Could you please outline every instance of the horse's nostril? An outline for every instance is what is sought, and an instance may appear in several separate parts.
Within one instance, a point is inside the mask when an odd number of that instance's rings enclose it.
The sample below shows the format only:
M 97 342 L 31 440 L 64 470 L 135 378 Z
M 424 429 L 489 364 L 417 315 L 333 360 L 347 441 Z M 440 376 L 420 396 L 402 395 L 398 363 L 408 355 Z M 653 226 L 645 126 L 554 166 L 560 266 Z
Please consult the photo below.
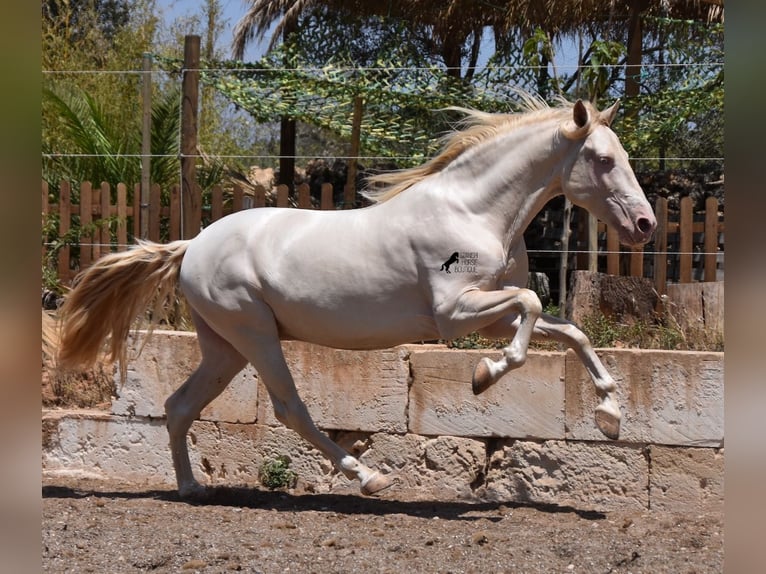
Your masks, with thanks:
M 637 226 L 639 230 L 643 233 L 650 233 L 653 229 L 653 224 L 650 219 L 646 218 L 639 218 L 637 221 Z

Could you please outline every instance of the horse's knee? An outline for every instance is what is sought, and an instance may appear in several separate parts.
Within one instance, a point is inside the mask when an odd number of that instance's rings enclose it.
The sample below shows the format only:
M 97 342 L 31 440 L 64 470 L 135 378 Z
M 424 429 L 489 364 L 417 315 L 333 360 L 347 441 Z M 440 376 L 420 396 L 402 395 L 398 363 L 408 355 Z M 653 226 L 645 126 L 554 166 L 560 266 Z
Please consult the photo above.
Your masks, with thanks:
M 519 303 L 525 314 L 536 318 L 542 314 L 542 304 L 538 295 L 533 290 L 527 289 L 521 289 L 518 294 Z

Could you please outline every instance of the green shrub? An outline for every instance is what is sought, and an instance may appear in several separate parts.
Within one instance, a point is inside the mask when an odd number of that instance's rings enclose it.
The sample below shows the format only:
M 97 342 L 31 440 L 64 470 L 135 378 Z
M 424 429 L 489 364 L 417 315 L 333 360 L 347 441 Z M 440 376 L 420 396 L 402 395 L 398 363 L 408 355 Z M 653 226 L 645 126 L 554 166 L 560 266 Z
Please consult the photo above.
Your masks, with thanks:
M 265 460 L 259 470 L 259 479 L 262 485 L 270 489 L 274 489 L 289 488 L 294 486 L 297 479 L 297 474 L 289 468 L 290 460 L 286 455 L 281 455 L 273 459 Z

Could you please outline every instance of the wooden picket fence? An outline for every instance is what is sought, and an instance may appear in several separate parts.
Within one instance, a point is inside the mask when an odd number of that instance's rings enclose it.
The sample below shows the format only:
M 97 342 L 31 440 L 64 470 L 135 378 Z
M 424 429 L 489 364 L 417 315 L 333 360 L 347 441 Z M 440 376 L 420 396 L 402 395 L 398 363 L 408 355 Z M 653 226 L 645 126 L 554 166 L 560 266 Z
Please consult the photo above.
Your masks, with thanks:
M 706 198 L 702 220 L 695 221 L 692 198 L 687 196 L 681 198 L 676 222 L 671 220 L 668 208 L 668 199 L 661 197 L 657 198 L 655 206 L 655 214 L 658 224 L 653 240 L 649 245 L 642 248 L 631 250 L 628 256 L 629 263 L 627 271 L 620 263 L 626 257 L 621 253 L 617 232 L 599 221 L 599 232 L 605 233 L 606 273 L 612 275 L 627 275 L 641 277 L 646 275 L 644 268 L 647 258 L 645 251 L 651 253 L 651 274 L 658 294 L 665 294 L 668 281 L 668 270 L 671 264 L 677 264 L 676 283 L 690 283 L 694 281 L 693 272 L 695 260 L 697 258 L 702 282 L 715 282 L 718 277 L 718 259 L 722 251 L 719 247 L 719 239 L 724 231 L 724 222 L 719 210 L 718 200 L 713 196 Z M 696 241 L 697 236 L 702 238 Z
M 96 187 L 85 181 L 79 187 L 79 202 L 73 202 L 73 189 L 67 181 L 59 185 L 57 204 L 50 202 L 51 194 L 47 182 L 42 182 L 42 212 L 44 225 L 55 219 L 54 240 L 44 239 L 42 256 L 56 269 L 59 280 L 68 285 L 76 274 L 105 253 L 127 249 L 141 234 L 141 217 L 147 218 L 146 239 L 153 241 L 182 239 L 180 187 L 173 186 L 163 206 L 161 186 L 155 184 L 151 188 L 148 205 L 139 206 L 140 186 L 135 187 L 130 202 L 127 185 L 120 183 L 113 189 L 107 182 Z M 654 239 L 645 250 L 634 250 L 628 253 L 621 252 L 616 232 L 599 221 L 598 232 L 602 239 L 597 250 L 606 253 L 605 272 L 614 275 L 645 276 L 645 261 L 652 261 L 649 270 L 659 294 L 665 293 L 670 265 L 678 266 L 675 281 L 688 284 L 695 280 L 693 270 L 696 258 L 698 268 L 702 266 L 701 281 L 716 281 L 720 234 L 725 230 L 717 200 L 711 196 L 706 200 L 704 214 L 698 214 L 696 222 L 692 199 L 684 196 L 681 200 L 677 221 L 671 220 L 667 198 L 658 198 L 655 208 L 658 224 Z M 206 225 L 232 212 L 266 206 L 268 194 L 265 188 L 258 186 L 248 192 L 237 186 L 225 193 L 220 185 L 212 189 L 202 215 Z M 296 188 L 295 199 L 291 202 L 287 186 L 278 186 L 269 204 L 284 207 L 330 210 L 336 209 L 332 184 L 322 184 L 319 202 L 312 201 L 309 185 L 304 183 Z
M 42 181 L 42 203 L 43 225 L 51 216 L 57 219 L 57 242 L 46 241 L 43 247 L 43 257 L 56 260 L 48 264 L 55 266 L 59 280 L 64 284 L 69 284 L 76 274 L 107 252 L 127 250 L 136 238 L 141 238 L 141 217 L 148 219 L 146 239 L 157 242 L 165 240 L 172 241 L 182 238 L 181 219 L 181 195 L 179 186 L 172 186 L 164 206 L 162 199 L 162 191 L 158 183 L 151 186 L 148 203 L 143 211 L 139 203 L 140 185 L 136 185 L 130 201 L 127 186 L 119 182 L 114 190 L 107 182 L 95 187 L 89 182 L 83 182 L 79 188 L 79 202 L 74 202 L 71 183 L 65 181 L 60 183 L 57 203 L 50 203 L 50 190 L 47 182 Z M 203 211 L 203 217 L 208 224 L 236 211 L 267 205 L 267 190 L 262 186 L 256 186 L 247 192 L 241 187 L 235 185 L 230 193 L 225 193 L 221 186 L 216 186 L 211 190 L 209 203 Z M 296 188 L 296 201 L 290 202 L 288 186 L 282 185 L 277 187 L 271 203 L 278 207 L 313 208 L 309 185 L 304 183 Z M 319 206 L 322 210 L 335 210 L 332 184 L 322 184 Z M 69 233 L 77 228 L 78 232 L 74 236 Z

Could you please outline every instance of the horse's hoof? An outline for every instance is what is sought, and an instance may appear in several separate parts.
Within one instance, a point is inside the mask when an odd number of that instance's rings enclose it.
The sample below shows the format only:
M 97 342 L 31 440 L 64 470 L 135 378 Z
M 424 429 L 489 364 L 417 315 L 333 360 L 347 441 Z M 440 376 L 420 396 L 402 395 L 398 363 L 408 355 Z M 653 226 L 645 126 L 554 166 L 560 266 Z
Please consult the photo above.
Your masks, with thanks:
M 199 502 L 204 502 L 210 497 L 211 493 L 208 488 L 195 482 L 194 484 L 185 486 L 178 489 L 179 497 L 184 500 Z
M 392 486 L 393 482 L 389 475 L 382 474 L 376 471 L 361 483 L 361 493 L 368 496 L 372 495 Z
M 619 410 L 615 413 L 611 408 L 600 404 L 595 410 L 595 421 L 598 428 L 604 435 L 610 439 L 615 440 L 619 439 L 621 418 Z
M 491 361 L 487 358 L 483 358 L 475 367 L 472 378 L 472 388 L 474 395 L 479 395 L 492 385 L 494 382 L 489 366 Z

